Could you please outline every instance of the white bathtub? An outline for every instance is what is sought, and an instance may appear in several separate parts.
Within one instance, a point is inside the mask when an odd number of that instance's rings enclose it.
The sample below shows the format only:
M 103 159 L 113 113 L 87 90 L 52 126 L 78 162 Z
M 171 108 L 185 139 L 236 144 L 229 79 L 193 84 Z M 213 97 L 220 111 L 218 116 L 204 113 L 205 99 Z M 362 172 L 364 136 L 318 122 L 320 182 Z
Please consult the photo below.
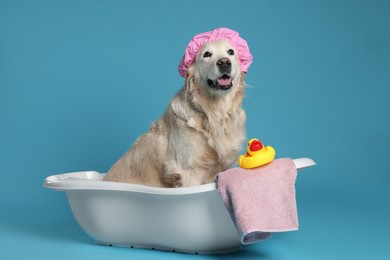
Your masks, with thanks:
M 71 209 L 81 228 L 99 244 L 117 246 L 144 248 L 200 254 L 223 253 L 235 251 L 242 247 L 234 225 L 220 197 L 215 183 L 183 188 L 157 188 L 133 184 L 101 181 L 104 175 L 94 171 L 86 171 L 49 176 L 44 180 L 44 187 L 59 191 L 66 191 Z M 295 166 L 300 169 L 315 165 L 314 161 L 308 158 L 294 159 Z

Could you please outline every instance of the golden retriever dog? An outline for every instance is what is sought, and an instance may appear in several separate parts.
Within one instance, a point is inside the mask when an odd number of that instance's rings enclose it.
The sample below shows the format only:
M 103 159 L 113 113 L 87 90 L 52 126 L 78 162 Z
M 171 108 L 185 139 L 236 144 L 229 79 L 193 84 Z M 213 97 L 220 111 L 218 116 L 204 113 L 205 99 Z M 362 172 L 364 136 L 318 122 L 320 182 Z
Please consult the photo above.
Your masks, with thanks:
M 107 181 L 124 182 L 159 187 L 182 187 L 199 185 L 212 182 L 215 175 L 231 167 L 237 162 L 238 154 L 245 139 L 245 129 L 246 115 L 242 107 L 242 102 L 244 94 L 244 79 L 245 75 L 240 68 L 240 62 L 235 48 L 225 38 L 215 41 L 206 42 L 198 52 L 193 63 L 188 68 L 184 87 L 174 96 L 162 117 L 152 124 L 148 132 L 141 136 L 129 150 L 112 166 L 103 179 Z

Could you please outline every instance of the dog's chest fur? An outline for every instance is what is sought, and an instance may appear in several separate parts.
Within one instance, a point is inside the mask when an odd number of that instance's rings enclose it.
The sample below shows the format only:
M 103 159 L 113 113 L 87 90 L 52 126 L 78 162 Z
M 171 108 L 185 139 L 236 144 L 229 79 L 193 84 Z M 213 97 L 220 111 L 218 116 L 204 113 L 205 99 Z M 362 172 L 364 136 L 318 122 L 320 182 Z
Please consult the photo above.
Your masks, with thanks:
M 180 154 L 191 153 L 186 156 L 179 159 L 184 168 L 194 168 L 198 169 L 197 174 L 201 174 L 199 169 L 204 169 L 205 176 L 198 176 L 208 181 L 213 178 L 216 173 L 226 170 L 236 162 L 238 154 L 245 139 L 245 126 L 246 116 L 244 111 L 241 106 L 243 94 L 243 86 L 237 87 L 236 90 L 224 98 L 205 99 L 203 94 L 183 89 L 172 101 L 170 108 L 175 116 L 174 119 L 180 128 L 189 128 L 193 130 L 181 132 L 185 134 L 180 137 L 176 136 L 175 140 L 185 144 L 184 148 L 181 144 Z

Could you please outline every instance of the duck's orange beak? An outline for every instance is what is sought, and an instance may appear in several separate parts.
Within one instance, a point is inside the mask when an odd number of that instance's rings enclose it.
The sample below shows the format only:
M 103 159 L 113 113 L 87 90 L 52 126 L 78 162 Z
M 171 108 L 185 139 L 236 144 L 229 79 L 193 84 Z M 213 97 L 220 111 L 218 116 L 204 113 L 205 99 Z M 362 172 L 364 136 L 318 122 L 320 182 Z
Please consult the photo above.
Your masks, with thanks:
M 258 140 L 253 140 L 250 145 L 249 149 L 253 152 L 261 150 L 263 148 L 263 144 Z

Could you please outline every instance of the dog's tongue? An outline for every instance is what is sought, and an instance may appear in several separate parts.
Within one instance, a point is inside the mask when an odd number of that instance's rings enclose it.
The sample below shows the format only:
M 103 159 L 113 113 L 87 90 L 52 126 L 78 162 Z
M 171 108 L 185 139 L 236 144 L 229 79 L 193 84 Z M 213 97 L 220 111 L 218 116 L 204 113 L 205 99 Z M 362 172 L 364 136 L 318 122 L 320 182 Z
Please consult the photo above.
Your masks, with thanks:
M 231 84 L 231 78 L 221 78 L 219 79 L 218 80 L 218 84 L 222 86 L 226 86 Z

